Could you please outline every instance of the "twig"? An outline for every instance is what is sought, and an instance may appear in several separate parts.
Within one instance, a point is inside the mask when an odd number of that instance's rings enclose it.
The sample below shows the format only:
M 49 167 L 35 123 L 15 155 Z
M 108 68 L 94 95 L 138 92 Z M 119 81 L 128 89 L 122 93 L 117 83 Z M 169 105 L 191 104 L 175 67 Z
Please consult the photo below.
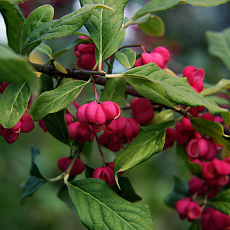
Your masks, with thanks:
M 83 70 L 79 70 L 66 68 L 67 74 L 61 72 L 55 68 L 55 66 L 47 64 L 43 64 L 31 63 L 30 61 L 30 63 L 37 72 L 42 72 L 40 73 L 46 74 L 50 76 L 61 76 L 67 78 L 72 78 L 74 79 L 88 81 L 90 77 L 90 75 L 94 75 L 94 80 L 96 84 L 101 85 L 105 85 L 107 80 L 104 76 L 106 76 L 106 73 L 102 71 L 101 73 L 97 71 Z M 141 97 L 141 95 L 131 86 L 126 86 L 126 90 L 125 93 L 134 96 Z

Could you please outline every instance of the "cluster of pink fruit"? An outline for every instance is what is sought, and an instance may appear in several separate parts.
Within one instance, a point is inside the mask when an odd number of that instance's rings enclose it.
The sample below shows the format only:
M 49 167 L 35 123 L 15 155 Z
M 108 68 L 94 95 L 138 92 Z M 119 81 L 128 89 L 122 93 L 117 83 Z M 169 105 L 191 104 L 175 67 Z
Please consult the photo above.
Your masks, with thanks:
M 228 229 L 230 226 L 230 216 L 227 215 L 218 211 L 213 208 L 206 207 L 201 201 L 200 205 L 196 200 L 198 195 L 202 198 L 207 197 L 207 199 L 211 199 L 217 195 L 222 190 L 223 186 L 230 184 L 230 158 L 226 158 L 222 160 L 216 158 L 218 153 L 223 147 L 215 142 L 207 136 L 203 136 L 194 129 L 189 118 L 185 117 L 175 125 L 175 129 L 170 128 L 166 130 L 166 139 L 164 149 L 173 146 L 174 142 L 176 141 L 178 145 L 185 146 L 188 158 L 192 163 L 198 163 L 201 167 L 201 177 L 194 177 L 190 179 L 188 183 L 189 187 L 189 192 L 194 198 L 186 197 L 176 202 L 175 207 L 181 219 L 186 219 L 190 222 L 200 218 L 200 221 L 202 230 L 206 230 L 211 229 L 215 230 Z M 187 78 L 189 83 L 193 89 L 199 93 L 203 90 L 204 69 L 197 69 L 193 66 L 184 67 L 183 76 Z M 193 107 L 188 110 L 188 113 L 192 116 L 223 124 L 223 120 L 220 116 L 215 117 L 209 113 L 200 113 L 204 111 L 204 107 Z M 221 221 L 217 221 L 219 218 Z M 204 207 L 202 211 L 202 206 Z
M 96 46 L 89 37 L 83 36 L 79 36 L 79 41 L 86 42 L 88 43 L 83 43 L 76 46 L 75 45 L 74 52 L 77 58 L 77 63 L 78 67 L 87 70 L 92 70 L 95 66 L 95 70 L 98 70 L 98 65 L 96 68 L 96 59 L 95 56 Z M 103 69 L 103 64 L 102 67 Z
M 4 128 L 1 124 L 0 127 L 0 136 L 2 136 L 5 140 L 6 142 L 10 144 L 15 142 L 16 141 L 18 137 L 20 132 L 25 133 L 27 133 L 33 130 L 34 128 L 34 123 L 29 113 L 29 107 L 30 103 L 29 102 L 28 107 L 23 115 L 20 119 L 15 126 L 9 129 Z M 9 83 L 4 82 L 0 82 L 0 93 L 2 94 L 9 85 Z
M 66 113 L 65 118 L 67 125 L 70 139 L 81 143 L 88 142 L 92 142 L 97 132 L 104 131 L 97 139 L 99 145 L 102 145 L 115 152 L 120 150 L 121 147 L 124 148 L 124 144 L 128 144 L 137 136 L 140 131 L 140 125 L 146 124 L 152 120 L 154 116 L 154 112 L 150 101 L 144 98 L 137 98 L 131 101 L 131 106 L 133 117 L 128 118 L 120 116 L 120 107 L 115 103 L 111 101 L 98 102 L 97 100 L 80 106 L 76 106 L 77 110 L 76 117 L 77 121 L 68 118 Z M 90 70 L 94 68 L 96 64 L 95 53 L 96 47 L 88 37 L 80 36 L 79 39 L 86 43 L 77 45 L 74 50 L 75 54 L 78 58 L 77 63 L 79 68 Z M 101 167 L 96 168 L 91 177 L 101 179 L 107 182 L 111 187 L 115 182 L 113 167 L 113 162 L 106 163 Z M 72 160 L 72 157 L 66 157 L 59 159 L 58 166 L 61 171 L 66 171 Z M 77 175 L 85 169 L 79 157 L 73 167 Z M 77 171 L 75 169 L 79 166 L 82 170 Z M 41 126 L 43 121 L 40 121 Z
M 178 145 L 186 146 L 186 150 L 189 160 L 194 163 L 198 163 L 201 167 L 202 175 L 200 178 L 196 177 L 191 178 L 188 183 L 189 187 L 189 192 L 194 198 L 186 197 L 176 202 L 175 207 L 181 219 L 186 219 L 191 222 L 195 220 L 200 219 L 202 230 L 215 230 L 230 229 L 230 216 L 227 215 L 213 208 L 207 207 L 202 203 L 200 205 L 196 200 L 198 194 L 201 198 L 207 196 L 207 200 L 214 197 L 222 190 L 223 186 L 230 184 L 230 158 L 226 158 L 222 160 L 216 159 L 218 151 L 222 149 L 222 147 L 207 136 L 203 136 L 194 129 L 189 118 L 185 117 L 175 125 L 175 129 L 169 128 L 166 131 L 166 136 L 164 149 L 166 149 L 173 146 L 176 141 Z M 170 56 L 168 50 L 163 47 L 158 47 L 150 53 L 142 53 L 140 58 L 135 62 L 135 67 L 141 66 L 153 62 L 163 69 L 167 68 L 166 64 L 169 60 Z M 199 94 L 204 89 L 203 82 L 205 75 L 205 73 L 203 69 L 192 66 L 186 66 L 182 72 L 184 77 L 186 77 L 191 87 Z M 209 113 L 205 113 L 201 114 L 205 108 L 201 106 L 199 107 L 193 107 L 188 110 L 189 116 L 198 117 L 223 124 L 223 119 L 220 117 L 215 117 Z M 186 106 L 181 106 L 182 110 L 186 108 Z M 201 206 L 203 205 L 204 207 L 202 212 Z
M 186 218 L 191 222 L 201 217 L 200 224 L 201 222 L 201 229 L 204 230 L 222 230 L 226 229 L 226 230 L 230 228 L 230 216 L 223 213 L 213 208 L 209 207 L 207 207 L 202 211 L 200 206 L 196 202 L 192 201 L 191 200 L 190 198 L 186 197 L 176 202 L 175 207 L 181 219 L 185 219 Z
M 77 121 L 74 121 L 73 116 L 70 120 L 70 115 L 67 110 L 65 117 L 67 125 L 70 139 L 81 143 L 88 142 L 92 142 L 95 136 L 95 134 L 103 130 L 104 132 L 98 137 L 98 144 L 103 145 L 113 151 L 118 151 L 126 143 L 130 143 L 137 135 L 140 131 L 140 126 L 149 122 L 153 119 L 154 113 L 150 101 L 144 98 L 135 98 L 131 103 L 131 107 L 134 118 L 128 118 L 119 116 L 120 114 L 120 107 L 115 103 L 111 101 L 95 102 L 95 101 L 81 105 L 80 107 L 75 103 L 77 110 L 76 117 Z M 96 168 L 91 177 L 101 179 L 107 182 L 111 187 L 115 182 L 113 167 L 113 162 L 110 162 L 101 167 Z M 61 171 L 66 171 L 72 160 L 72 157 L 64 157 L 58 160 L 58 166 Z M 83 164 L 79 157 L 73 167 L 73 172 L 71 169 L 71 174 L 80 174 L 84 169 Z

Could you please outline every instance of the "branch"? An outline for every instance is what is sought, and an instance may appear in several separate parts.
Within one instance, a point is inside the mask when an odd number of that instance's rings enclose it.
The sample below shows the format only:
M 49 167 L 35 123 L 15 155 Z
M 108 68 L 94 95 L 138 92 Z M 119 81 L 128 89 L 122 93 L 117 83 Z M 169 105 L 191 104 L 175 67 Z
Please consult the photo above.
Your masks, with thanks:
M 67 78 L 71 78 L 79 80 L 88 81 L 90 77 L 90 75 L 94 75 L 94 79 L 96 84 L 101 85 L 105 85 L 107 80 L 106 77 L 105 79 L 106 74 L 103 70 L 102 72 L 87 70 L 80 70 L 65 68 L 67 72 L 67 74 L 60 72 L 54 65 L 48 64 L 43 64 L 31 63 L 30 61 L 30 63 L 37 72 L 42 72 L 40 73 L 46 74 L 50 76 L 59 76 Z M 126 86 L 126 94 L 128 94 L 134 96 L 141 97 L 141 95 L 131 86 Z

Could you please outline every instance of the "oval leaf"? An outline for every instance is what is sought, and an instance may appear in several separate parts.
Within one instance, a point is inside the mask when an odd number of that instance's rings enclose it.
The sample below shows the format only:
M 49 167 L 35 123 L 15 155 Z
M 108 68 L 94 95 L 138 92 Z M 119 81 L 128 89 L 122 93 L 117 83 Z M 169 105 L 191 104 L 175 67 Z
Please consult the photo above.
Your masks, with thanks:
M 37 45 L 39 45 L 43 40 L 47 40 L 64 37 L 70 35 L 82 27 L 84 24 L 90 17 L 94 10 L 94 9 L 99 8 L 106 8 L 106 6 L 100 5 L 99 4 L 95 5 L 90 5 L 88 4 L 83 7 L 73 12 L 68 14 L 57 20 L 54 20 L 46 22 L 36 28 L 26 39 L 22 45 L 22 55 L 30 53 Z
M 126 4 L 129 0 L 91 0 L 90 3 L 99 3 L 107 5 L 113 8 L 113 12 L 106 9 L 99 9 L 94 11 L 91 17 L 87 23 L 85 25 L 88 31 L 97 47 L 99 54 L 100 57 L 101 55 L 101 61 L 104 60 L 112 54 L 107 54 L 105 58 L 104 54 L 112 42 L 117 33 L 119 32 L 123 22 L 124 13 L 124 9 Z M 80 2 L 82 6 L 86 6 L 89 2 L 88 0 L 81 0 Z
M 215 142 L 226 147 L 229 151 L 230 149 L 230 136 L 225 134 L 224 135 L 224 130 L 222 125 L 219 123 L 215 122 L 200 118 L 195 118 L 195 117 L 191 119 L 192 125 L 196 130 L 198 132 L 202 135 L 206 135 L 211 138 Z
M 31 88 L 29 83 L 25 82 L 23 83 L 11 83 L 6 89 L 2 95 L 0 101 L 0 124 L 4 127 L 9 129 L 15 126 L 22 116 L 27 108 L 29 99 L 30 99 L 31 95 Z
M 126 82 L 125 78 L 114 78 L 112 79 L 108 79 L 101 95 L 100 100 L 101 101 L 112 101 L 118 103 L 116 104 L 120 104 L 125 95 L 125 92 Z
M 67 74 L 68 72 L 67 71 L 59 62 L 55 61 L 53 63 L 57 70 L 61 72 L 62 73 Z
M 208 49 L 210 53 L 211 54 L 218 57 L 222 60 L 229 70 L 230 70 L 230 28 L 229 28 L 220 32 L 216 32 L 208 31 L 206 34 L 209 46 L 209 49 Z
M 44 23 L 53 19 L 54 12 L 54 8 L 50 5 L 43 5 L 33 10 L 35 11 L 32 11 L 26 20 L 23 26 L 21 34 L 21 38 L 20 42 L 21 46 L 22 47 L 24 43 L 27 38 L 36 28 Z
M 33 71 L 31 67 L 24 58 L 20 56 L 15 53 L 9 48 L 0 44 L 0 82 L 14 82 L 21 83 L 25 81 L 29 81 L 31 82 L 36 80 L 36 75 Z
M 157 113 L 155 113 L 154 116 L 153 120 L 148 123 L 147 125 L 154 125 L 162 123 L 168 121 L 173 120 L 175 112 L 174 110 L 168 109 L 161 112 Z
M 48 180 L 42 176 L 36 164 L 35 163 L 35 159 L 38 154 L 39 154 L 39 150 L 37 148 L 33 147 L 31 148 L 32 158 L 32 162 L 30 170 L 30 176 L 26 181 L 21 184 L 21 187 L 24 191 L 23 195 L 21 197 L 21 202 L 23 202 L 26 197 L 34 196 L 32 195 L 43 185 L 48 182 Z
M 59 111 L 67 107 L 70 103 L 74 101 L 84 87 L 89 81 L 88 82 L 82 81 L 72 81 L 67 83 L 66 83 L 53 90 L 47 91 L 41 94 L 34 103 L 31 108 L 31 115 L 34 121 L 37 121 L 41 119 L 50 113 L 54 113 Z
M 52 49 L 47 45 L 43 43 L 41 43 L 37 48 L 36 46 L 36 50 L 47 55 L 51 60 L 52 58 Z
M 119 52 L 116 52 L 115 57 L 124 67 L 129 69 L 133 67 L 135 63 L 136 59 L 136 52 L 129 48 L 126 48 Z
M 163 22 L 161 18 L 155 15 L 148 14 L 147 17 L 141 18 L 140 21 L 136 22 L 141 30 L 145 33 L 151 36 L 160 36 L 164 35 L 165 31 L 164 23 Z
M 103 55 L 103 60 L 107 59 L 108 58 L 118 50 L 125 37 L 125 33 L 126 33 L 125 29 L 123 29 L 121 28 L 119 32 L 114 36 L 114 38 L 111 42 L 107 49 L 105 51 Z
M 8 46 L 17 53 L 20 53 L 20 39 L 22 27 L 25 20 L 23 15 L 19 8 L 16 4 L 11 3 L 8 1 L 0 1 L 0 12 L 2 15 L 4 19 L 6 26 L 6 30 L 8 42 Z
M 67 126 L 64 118 L 65 112 L 64 108 L 63 110 L 59 111 L 55 113 L 51 113 L 45 116 L 44 119 L 45 124 L 49 133 L 53 136 L 58 140 L 65 144 L 69 145 L 69 134 Z
M 114 170 L 116 174 L 121 171 L 125 171 L 145 161 L 155 154 L 163 150 L 164 145 L 165 141 L 165 133 L 166 129 L 173 125 L 175 121 L 171 121 L 163 123 L 152 126 L 142 127 L 141 131 L 140 132 L 137 136 L 120 155 L 115 158 L 114 163 Z
M 215 85 L 211 87 L 204 89 L 201 93 L 202 95 L 207 96 L 214 94 L 221 91 L 225 89 L 229 89 L 230 87 L 230 80 L 224 79 L 221 80 Z
M 221 212 L 225 213 L 226 215 L 230 215 L 230 189 L 223 191 L 216 196 L 211 200 L 210 199 L 210 203 L 213 207 Z
M 174 7 L 180 3 L 182 4 L 187 3 L 196 6 L 201 6 L 205 7 L 216 6 L 228 2 L 228 0 L 186 0 L 152 0 L 147 4 L 145 5 L 136 12 L 132 19 L 133 20 L 135 20 L 147 14 L 153 12 L 162 11 L 173 8 Z
M 127 81 L 143 96 L 157 103 L 165 105 L 170 107 L 175 108 L 175 104 L 180 105 L 184 105 L 194 107 L 199 106 L 203 106 L 207 108 L 211 114 L 221 114 L 227 126 L 229 126 L 230 118 L 230 114 L 228 110 L 221 108 L 216 104 L 212 101 L 193 90 L 189 84 L 186 78 L 174 77 L 167 74 L 154 63 L 151 63 L 146 65 L 134 68 L 124 73 L 123 76 L 127 77 Z
M 71 181 L 73 182 L 67 184 L 69 190 L 69 194 L 80 219 L 87 229 L 92 229 L 96 230 L 105 229 L 115 229 L 126 230 L 130 229 L 147 230 L 153 230 L 154 228 L 148 206 L 141 204 L 134 204 L 125 200 L 116 194 L 103 180 L 92 178 L 87 178 L 89 179 Z

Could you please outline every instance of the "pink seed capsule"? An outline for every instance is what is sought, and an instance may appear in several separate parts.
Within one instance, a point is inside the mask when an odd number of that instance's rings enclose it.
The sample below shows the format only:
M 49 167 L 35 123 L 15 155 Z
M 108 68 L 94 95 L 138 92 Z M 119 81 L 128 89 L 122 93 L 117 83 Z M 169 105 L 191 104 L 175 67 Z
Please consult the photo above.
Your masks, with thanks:
M 158 46 L 160 47 L 156 47 L 152 52 L 153 53 L 159 53 L 163 58 L 164 64 L 166 65 L 170 58 L 170 54 L 168 50 L 169 49 L 164 48 L 166 47 Z
M 20 120 L 21 122 L 21 132 L 23 133 L 27 133 L 33 130 L 34 128 L 34 123 L 29 113 L 29 112 L 28 108 L 25 113 L 23 115 Z
M 144 98 L 136 98 L 132 100 L 130 105 L 133 111 L 132 113 L 135 119 L 142 125 L 149 123 L 153 118 L 154 116 L 154 109 L 153 111 L 151 103 L 148 99 Z
M 195 220 L 199 218 L 201 215 L 202 214 L 200 206 L 195 202 L 190 200 L 190 198 L 186 197 L 182 199 L 177 201 L 175 204 L 175 208 L 177 212 L 178 212 L 181 219 L 184 220 L 186 217 L 190 222 Z
M 114 172 L 112 168 L 108 166 L 104 167 L 100 167 L 95 169 L 92 175 L 92 178 L 97 178 L 103 180 L 109 185 L 111 186 L 115 184 L 115 181 Z
M 71 170 L 70 171 L 70 175 L 77 175 L 83 172 L 85 168 L 85 167 L 80 158 L 77 158 Z M 73 159 L 72 158 L 64 157 L 59 159 L 57 165 L 58 163 L 58 167 L 61 171 L 65 172 L 69 166 Z
M 86 125 L 90 125 L 95 129 L 99 129 L 104 125 L 109 125 L 113 120 L 118 118 L 120 114 L 120 110 L 119 106 L 115 103 L 110 101 L 104 101 L 106 102 L 99 103 L 95 102 L 91 102 L 87 104 L 85 104 L 79 107 L 77 112 L 77 116 L 76 116 L 79 122 Z

